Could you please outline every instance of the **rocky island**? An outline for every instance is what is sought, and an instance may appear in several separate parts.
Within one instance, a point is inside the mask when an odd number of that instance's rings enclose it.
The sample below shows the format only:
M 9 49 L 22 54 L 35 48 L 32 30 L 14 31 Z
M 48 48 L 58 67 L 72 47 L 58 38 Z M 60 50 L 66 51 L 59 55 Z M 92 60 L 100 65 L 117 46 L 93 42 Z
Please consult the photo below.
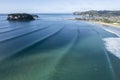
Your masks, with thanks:
M 7 20 L 12 21 L 28 21 L 35 20 L 35 17 L 33 15 L 25 13 L 17 13 L 15 14 L 8 14 Z

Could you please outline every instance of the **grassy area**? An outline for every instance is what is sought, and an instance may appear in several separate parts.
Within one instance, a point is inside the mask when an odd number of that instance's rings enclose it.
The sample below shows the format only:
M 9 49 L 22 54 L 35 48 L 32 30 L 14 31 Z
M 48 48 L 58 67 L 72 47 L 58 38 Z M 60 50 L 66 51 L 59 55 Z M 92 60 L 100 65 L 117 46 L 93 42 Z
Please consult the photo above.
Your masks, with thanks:
M 99 20 L 91 19 L 79 18 L 75 18 L 75 20 L 81 20 L 88 21 L 101 24 L 109 26 L 118 27 L 120 28 L 120 23 L 119 22 L 111 21 L 110 21 L 106 19 Z

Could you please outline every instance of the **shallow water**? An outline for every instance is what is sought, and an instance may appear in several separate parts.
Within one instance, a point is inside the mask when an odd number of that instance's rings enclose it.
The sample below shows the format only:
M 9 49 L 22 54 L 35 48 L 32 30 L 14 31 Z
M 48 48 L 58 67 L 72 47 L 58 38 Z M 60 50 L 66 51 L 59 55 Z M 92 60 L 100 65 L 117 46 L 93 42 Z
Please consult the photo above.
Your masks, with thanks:
M 71 15 L 62 15 L 58 14 L 60 15 L 38 15 L 42 18 L 37 20 L 28 22 L 9 22 L 5 20 L 1 20 L 0 23 L 0 80 L 120 80 L 120 72 L 117 70 L 120 70 L 120 62 L 119 58 L 109 52 L 108 51 L 105 47 L 105 45 L 103 39 L 113 37 L 111 38 L 116 38 L 118 37 L 114 34 L 106 31 L 104 29 L 100 27 L 102 25 L 94 25 L 91 23 L 86 22 L 82 21 L 77 21 L 67 20 L 70 18 L 75 17 Z

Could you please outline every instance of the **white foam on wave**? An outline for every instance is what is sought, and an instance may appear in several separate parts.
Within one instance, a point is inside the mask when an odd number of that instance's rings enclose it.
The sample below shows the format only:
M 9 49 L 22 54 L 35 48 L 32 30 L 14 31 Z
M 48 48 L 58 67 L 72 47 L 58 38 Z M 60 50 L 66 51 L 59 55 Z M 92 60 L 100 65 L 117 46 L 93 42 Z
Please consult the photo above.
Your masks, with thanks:
M 107 30 L 105 31 L 109 32 L 117 36 L 116 38 L 114 37 L 106 38 L 102 39 L 104 40 L 106 49 L 111 53 L 117 57 L 120 58 L 120 29 L 104 28 L 102 29 Z
M 106 30 L 106 31 L 116 35 L 116 36 L 120 37 L 120 33 L 118 31 L 114 31 L 106 28 L 103 29 Z
M 105 46 L 107 50 L 117 57 L 120 58 L 120 38 L 107 38 L 103 39 L 105 42 Z

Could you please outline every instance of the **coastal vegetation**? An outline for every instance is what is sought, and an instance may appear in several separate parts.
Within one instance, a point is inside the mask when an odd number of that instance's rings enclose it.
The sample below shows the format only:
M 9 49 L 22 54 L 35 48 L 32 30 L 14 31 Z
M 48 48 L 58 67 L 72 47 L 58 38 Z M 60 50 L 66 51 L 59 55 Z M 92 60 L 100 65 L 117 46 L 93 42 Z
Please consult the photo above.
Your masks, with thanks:
M 102 16 L 106 17 L 115 16 L 120 16 L 120 11 L 109 11 L 105 10 L 101 11 L 91 10 L 90 11 L 80 12 L 75 12 L 72 14 L 79 15 L 83 15 L 96 16 Z
M 113 24 L 117 25 L 115 24 L 120 25 L 120 11 L 100 11 L 90 10 L 92 11 L 79 12 L 75 12 L 72 14 L 77 15 L 78 15 L 80 16 L 74 19 L 77 20 L 84 20 L 88 21 L 101 22 L 106 23 Z

